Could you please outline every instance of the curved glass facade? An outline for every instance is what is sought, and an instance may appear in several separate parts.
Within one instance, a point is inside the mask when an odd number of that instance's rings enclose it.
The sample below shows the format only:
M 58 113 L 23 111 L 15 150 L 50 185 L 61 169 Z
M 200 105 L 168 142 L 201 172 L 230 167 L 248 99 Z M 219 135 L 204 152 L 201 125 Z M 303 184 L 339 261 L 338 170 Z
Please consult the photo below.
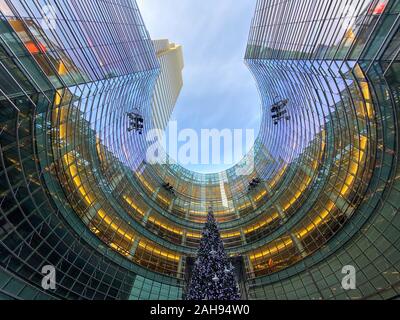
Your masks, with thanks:
M 235 167 L 217 174 L 202 174 L 189 171 L 167 159 L 164 164 L 150 164 L 145 159 L 150 143 L 144 136 L 130 130 L 129 114 L 135 112 L 143 118 L 144 134 L 152 128 L 152 96 L 160 69 L 153 44 L 146 30 L 135 2 L 130 0 L 96 1 L 61 1 L 51 3 L 52 19 L 44 16 L 42 1 L 0 0 L 0 121 L 1 125 L 0 276 L 0 297 L 15 298 L 120 299 L 183 299 L 187 258 L 195 255 L 209 206 L 213 207 L 227 252 L 233 257 L 242 257 L 245 268 L 244 281 L 250 299 L 335 299 L 392 298 L 399 294 L 400 269 L 399 170 L 398 158 L 399 148 L 399 24 L 400 0 L 305 1 L 258 1 L 251 28 L 245 60 L 258 85 L 263 107 L 261 131 L 252 151 Z M 50 264 L 57 269 L 57 289 L 52 291 L 41 289 L 42 268 Z M 357 289 L 348 291 L 341 288 L 342 268 L 352 264 L 357 270 Z M 165 187 L 166 183 L 173 187 L 173 193 Z M 245 167 L 248 174 L 238 174 Z
M 398 150 L 399 67 L 397 22 L 400 7 L 398 1 L 353 1 L 349 3 L 325 1 L 308 2 L 304 1 L 258 1 L 245 60 L 258 82 L 265 106 L 272 106 L 277 96 L 288 100 L 289 121 L 271 124 L 264 131 L 269 137 L 269 150 L 275 150 L 289 165 L 294 174 L 285 190 L 288 195 L 281 199 L 294 199 L 287 204 L 281 203 L 284 213 L 289 205 L 298 206 L 294 215 L 285 224 L 285 229 L 273 236 L 267 244 L 258 248 L 250 256 L 256 278 L 250 281 L 251 296 L 255 298 L 301 299 L 388 298 L 398 295 L 399 265 L 399 234 L 397 194 L 399 189 L 397 156 Z M 361 274 L 355 290 L 346 291 L 341 288 L 341 267 L 352 264 Z

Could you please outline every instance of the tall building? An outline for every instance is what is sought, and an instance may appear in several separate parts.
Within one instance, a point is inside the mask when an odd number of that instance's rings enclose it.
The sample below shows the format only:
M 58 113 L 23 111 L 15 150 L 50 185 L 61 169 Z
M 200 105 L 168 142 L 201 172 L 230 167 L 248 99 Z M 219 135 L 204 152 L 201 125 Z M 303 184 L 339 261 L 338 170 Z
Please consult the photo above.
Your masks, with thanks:
M 154 128 L 164 131 L 167 127 L 179 95 L 183 85 L 182 71 L 184 66 L 182 47 L 173 43 L 170 43 L 169 40 L 164 39 L 153 41 L 155 47 L 157 58 L 160 64 L 160 74 L 157 81 L 152 104 L 153 118 L 153 122 Z
M 381 299 L 398 298 L 400 293 L 399 136 L 399 26 L 400 0 L 303 1 L 258 0 L 244 59 L 260 88 L 263 109 L 261 130 L 252 152 L 233 168 L 216 174 L 202 174 L 190 171 L 176 164 L 150 164 L 144 159 L 148 146 L 144 133 L 155 126 L 164 127 L 181 88 L 182 50 L 165 40 L 152 44 L 135 1 L 72 0 L 46 9 L 33 0 L 3 0 L 0 6 L 0 299 L 183 299 L 208 209 L 212 205 L 226 251 L 235 264 L 243 298 L 258 299 Z M 356 288 L 342 286 L 343 271 L 356 271 Z M 55 288 L 42 285 L 48 268 L 55 270 Z
M 250 255 L 255 278 L 249 281 L 250 297 L 259 299 L 385 299 L 399 296 L 400 234 L 398 193 L 400 185 L 399 177 L 398 148 L 399 121 L 397 116 L 399 105 L 399 33 L 395 21 L 399 16 L 400 2 L 383 0 L 367 1 L 313 1 L 274 1 L 258 0 L 245 59 L 259 86 L 268 119 L 263 125 L 263 131 L 269 133 L 264 145 L 275 159 L 283 159 L 282 166 L 292 179 L 281 179 L 272 191 L 283 193 L 275 205 L 284 222 L 277 230 L 266 235 L 267 241 Z M 356 283 L 354 288 L 347 288 L 341 284 L 349 269 L 355 271 Z

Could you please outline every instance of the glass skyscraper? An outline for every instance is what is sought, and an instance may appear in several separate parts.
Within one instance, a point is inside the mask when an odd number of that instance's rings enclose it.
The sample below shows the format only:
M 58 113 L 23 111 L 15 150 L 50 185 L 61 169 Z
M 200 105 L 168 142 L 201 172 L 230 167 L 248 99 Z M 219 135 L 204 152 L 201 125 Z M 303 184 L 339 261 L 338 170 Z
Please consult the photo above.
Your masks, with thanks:
M 162 68 L 134 0 L 64 0 L 60 1 L 0 0 L 0 161 L 0 299 L 184 299 L 189 262 L 196 254 L 208 208 L 212 205 L 226 250 L 232 259 L 240 260 L 243 267 L 240 281 L 243 299 L 391 299 L 400 295 L 400 266 L 399 97 L 400 89 L 399 42 L 400 0 L 305 1 L 258 0 L 244 59 L 259 86 L 263 110 L 260 134 L 251 152 L 233 168 L 216 174 L 203 174 L 190 171 L 171 161 L 155 164 L 146 162 L 146 151 L 149 146 L 145 133 L 154 127 L 153 96 Z M 357 272 L 357 287 L 351 291 L 342 287 L 343 266 L 353 266 Z M 47 291 L 42 287 L 43 267 L 51 265 L 56 269 L 56 289 Z M 136 131 L 142 122 L 143 135 Z M 177 63 L 178 75 L 184 65 Z M 157 110 L 169 115 L 172 110 Z
M 152 108 L 153 127 L 163 132 L 167 127 L 176 103 L 183 85 L 182 71 L 184 67 L 182 46 L 172 43 L 166 39 L 162 39 L 153 41 L 155 48 L 157 57 L 160 64 L 160 74 L 157 80 L 156 86 L 153 97 Z

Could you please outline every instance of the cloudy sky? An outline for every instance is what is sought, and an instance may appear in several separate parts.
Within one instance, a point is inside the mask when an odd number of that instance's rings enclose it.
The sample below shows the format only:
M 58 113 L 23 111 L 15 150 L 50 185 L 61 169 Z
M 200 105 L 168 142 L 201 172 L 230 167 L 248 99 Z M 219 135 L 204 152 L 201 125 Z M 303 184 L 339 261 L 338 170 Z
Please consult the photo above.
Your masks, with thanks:
M 166 38 L 183 46 L 185 64 L 184 75 L 184 86 L 182 90 L 172 118 L 178 122 L 178 129 L 193 128 L 200 134 L 200 129 L 254 129 L 258 133 L 260 122 L 260 101 L 256 86 L 251 74 L 244 64 L 243 60 L 251 21 L 255 8 L 256 0 L 137 0 L 138 4 L 152 39 Z M 217 172 L 232 165 L 227 164 L 223 165 L 190 165 L 184 165 L 190 169 L 202 172 Z

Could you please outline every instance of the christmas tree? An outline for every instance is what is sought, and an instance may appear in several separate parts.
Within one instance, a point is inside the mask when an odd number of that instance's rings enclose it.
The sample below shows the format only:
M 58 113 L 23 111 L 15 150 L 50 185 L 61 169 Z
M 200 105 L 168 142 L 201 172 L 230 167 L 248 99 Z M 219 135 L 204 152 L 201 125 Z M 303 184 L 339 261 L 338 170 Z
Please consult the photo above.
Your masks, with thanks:
M 211 208 L 210 208 L 205 226 L 202 233 L 202 237 L 191 279 L 189 285 L 186 297 L 187 300 L 240 300 L 239 287 L 234 274 L 234 267 L 228 260 L 213 213 Z

